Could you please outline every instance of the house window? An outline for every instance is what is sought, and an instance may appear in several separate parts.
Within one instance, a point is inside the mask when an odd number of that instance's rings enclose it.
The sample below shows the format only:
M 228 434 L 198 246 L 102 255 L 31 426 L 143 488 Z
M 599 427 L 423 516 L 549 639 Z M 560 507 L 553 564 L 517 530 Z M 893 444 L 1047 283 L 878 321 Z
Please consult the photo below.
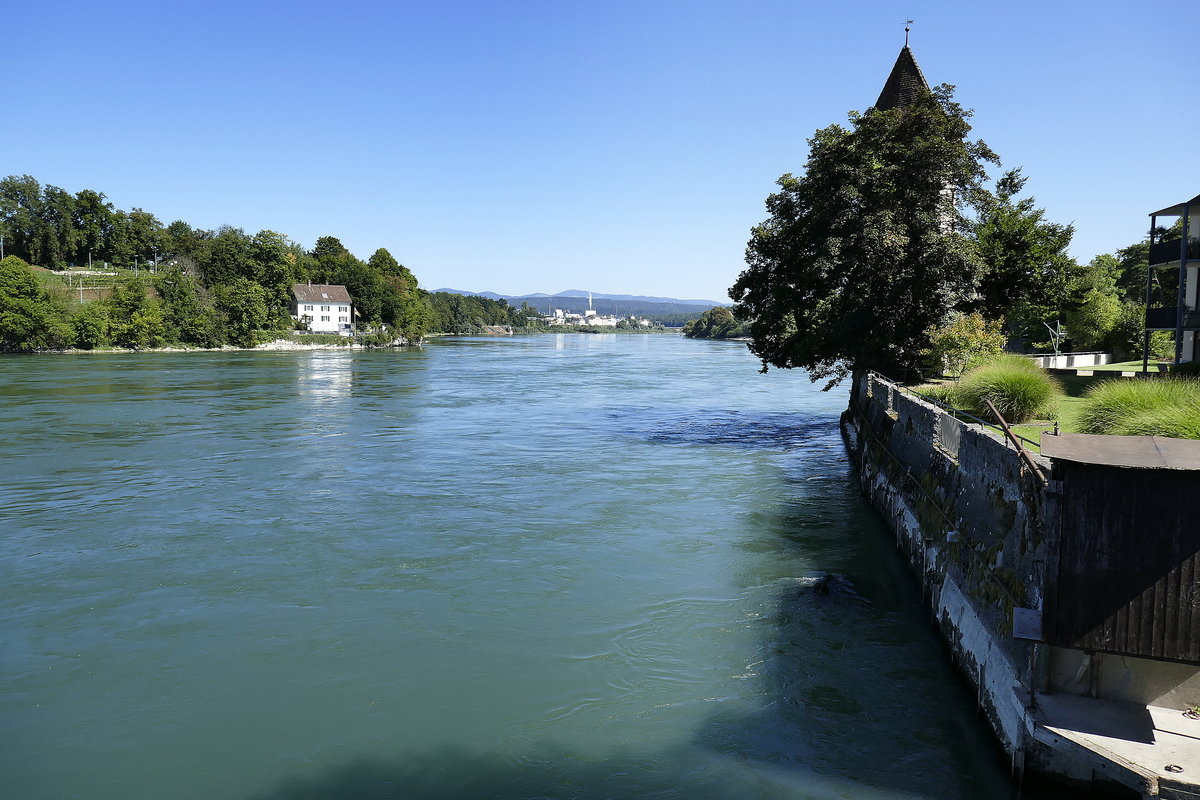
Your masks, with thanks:
M 311 305 L 305 305 L 304 307 L 304 311 L 313 311 L 313 306 Z
M 324 312 L 328 312 L 331 308 L 327 305 L 322 305 L 320 310 Z
M 339 322 L 344 323 L 348 322 L 348 317 L 346 316 L 339 316 Z
M 330 321 L 330 316 L 328 315 L 324 315 L 322 316 L 321 317 L 321 321 L 326 322 Z

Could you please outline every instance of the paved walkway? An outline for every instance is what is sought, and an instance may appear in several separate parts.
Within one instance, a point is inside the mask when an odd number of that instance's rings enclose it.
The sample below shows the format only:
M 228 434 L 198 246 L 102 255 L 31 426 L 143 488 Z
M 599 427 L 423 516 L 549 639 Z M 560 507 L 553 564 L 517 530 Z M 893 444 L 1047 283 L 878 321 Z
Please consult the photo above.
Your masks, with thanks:
M 1200 720 L 1185 717 L 1181 710 L 1131 704 L 1058 693 L 1038 694 L 1035 716 L 1038 738 L 1064 752 L 1078 747 L 1086 751 L 1093 769 L 1149 796 L 1200 798 Z

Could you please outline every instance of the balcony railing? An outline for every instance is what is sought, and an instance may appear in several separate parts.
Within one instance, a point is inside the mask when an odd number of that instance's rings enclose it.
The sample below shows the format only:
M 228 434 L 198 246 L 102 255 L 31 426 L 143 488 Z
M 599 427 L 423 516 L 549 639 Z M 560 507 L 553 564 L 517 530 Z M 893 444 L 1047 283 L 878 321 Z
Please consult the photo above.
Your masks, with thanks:
M 1146 327 L 1152 329 L 1175 329 L 1177 321 L 1177 309 L 1173 307 L 1148 308 L 1146 316 Z M 1194 310 L 1184 310 L 1184 329 L 1200 329 L 1200 311 Z
M 1169 241 L 1159 242 L 1151 246 L 1149 260 L 1150 265 L 1162 264 L 1179 261 L 1181 249 L 1181 239 L 1175 239 Z M 1191 239 L 1188 243 L 1187 257 L 1189 261 L 1193 259 L 1200 259 L 1200 241 Z

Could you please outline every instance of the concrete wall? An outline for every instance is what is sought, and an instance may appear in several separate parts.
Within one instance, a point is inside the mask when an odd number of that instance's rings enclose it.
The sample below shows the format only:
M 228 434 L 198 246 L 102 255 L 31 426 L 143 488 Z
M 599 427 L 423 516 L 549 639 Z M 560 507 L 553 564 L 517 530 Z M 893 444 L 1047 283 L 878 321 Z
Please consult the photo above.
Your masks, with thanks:
M 858 466 L 863 492 L 889 525 L 899 547 L 921 579 L 930 608 L 953 657 L 976 690 L 978 702 L 1017 770 L 1029 767 L 1066 781 L 1100 785 L 1104 781 L 1135 785 L 1141 778 L 1118 763 L 1047 734 L 1044 715 L 1032 703 L 1040 692 L 1064 693 L 1178 709 L 1200 704 L 1200 674 L 1195 666 L 1122 656 L 1095 654 L 1037 643 L 1037 626 L 1027 630 L 1026 620 L 1040 621 L 1047 569 L 1056 569 L 1061 519 L 1058 494 L 1062 484 L 1045 486 L 1041 478 L 1049 478 L 1049 461 L 1034 455 L 1036 474 L 998 433 L 961 423 L 937 407 L 876 376 L 864 375 L 855 378 L 850 407 L 843 418 L 848 447 Z M 1022 626 L 1014 625 L 1014 609 L 1021 613 Z
M 1053 564 L 1058 520 L 1057 501 L 999 433 L 966 424 L 875 375 L 856 379 L 846 420 L 849 445 L 857 461 L 864 493 L 889 523 L 899 545 L 926 588 L 931 608 L 955 659 L 979 691 L 979 700 L 1007 751 L 1019 751 L 1028 722 L 1024 717 L 1030 687 L 1137 703 L 1179 708 L 1200 704 L 1200 676 L 1194 666 L 1099 654 L 1090 657 L 1078 650 L 1044 646 L 1036 653 L 1032 641 L 1014 636 L 1014 608 L 1041 611 L 1045 564 Z M 1049 462 L 1035 455 L 1035 464 L 1048 477 Z
M 1087 353 L 1068 353 L 1053 355 L 1031 356 L 1035 363 L 1046 369 L 1069 368 L 1083 368 L 1113 363 L 1113 354 L 1097 352 L 1089 352 Z
M 1193 665 L 1098 653 L 1090 655 L 1078 650 L 1058 647 L 1048 647 L 1048 667 L 1044 685 L 1050 690 L 1082 695 L 1094 692 L 1097 697 L 1166 708 L 1183 709 L 1200 704 L 1200 673 Z
M 1033 642 L 1013 637 L 1013 608 L 1040 609 L 1044 542 L 1041 485 L 1012 447 L 996 434 L 960 422 L 934 406 L 877 377 L 868 375 L 856 379 L 849 417 L 851 449 L 858 460 L 864 492 L 890 524 L 900 546 L 927 589 L 931 607 L 955 660 L 977 688 L 979 701 L 1008 753 L 1021 753 L 1025 739 L 1027 694 L 1020 687 L 1030 685 Z

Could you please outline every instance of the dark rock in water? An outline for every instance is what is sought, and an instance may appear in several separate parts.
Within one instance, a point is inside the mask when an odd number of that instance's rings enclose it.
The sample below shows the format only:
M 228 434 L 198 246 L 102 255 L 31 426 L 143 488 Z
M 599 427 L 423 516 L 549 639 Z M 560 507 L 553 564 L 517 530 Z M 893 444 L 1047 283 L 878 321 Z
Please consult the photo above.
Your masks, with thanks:
M 843 597 L 854 598 L 858 597 L 853 585 L 848 579 L 841 575 L 834 573 L 825 573 L 818 576 L 802 579 L 802 586 L 810 590 L 813 595 L 822 597 L 832 595 Z

